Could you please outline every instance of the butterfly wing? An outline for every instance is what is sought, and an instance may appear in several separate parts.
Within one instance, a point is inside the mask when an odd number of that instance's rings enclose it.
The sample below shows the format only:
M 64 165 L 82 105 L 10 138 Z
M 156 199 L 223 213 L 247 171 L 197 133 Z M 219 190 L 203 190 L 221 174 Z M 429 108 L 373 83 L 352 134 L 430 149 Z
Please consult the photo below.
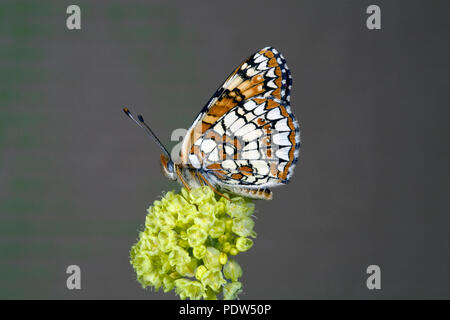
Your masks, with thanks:
M 240 65 L 217 91 L 199 115 L 187 134 L 182 146 L 182 161 L 202 171 L 209 179 L 218 184 L 227 187 L 263 188 L 287 182 L 292 174 L 298 156 L 300 141 L 298 124 L 289 107 L 289 97 L 291 86 L 291 77 L 283 56 L 273 48 L 265 48 L 254 54 Z

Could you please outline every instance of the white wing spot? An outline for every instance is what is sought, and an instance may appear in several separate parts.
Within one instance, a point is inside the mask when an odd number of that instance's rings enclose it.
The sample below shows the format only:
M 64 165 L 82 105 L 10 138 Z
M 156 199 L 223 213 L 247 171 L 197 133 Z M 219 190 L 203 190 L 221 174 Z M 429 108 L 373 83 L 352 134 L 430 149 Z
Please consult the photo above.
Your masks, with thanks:
M 277 77 L 276 76 L 274 72 L 275 68 L 274 66 L 273 68 L 269 69 L 268 73 L 267 71 L 267 76 L 273 78 Z
M 209 155 L 208 158 L 209 161 L 213 162 L 217 162 L 219 160 L 218 151 L 216 147 Z
M 273 79 L 271 80 L 267 83 L 267 86 L 273 88 L 277 88 L 277 85 L 275 84 Z
M 252 77 L 259 72 L 253 68 L 248 68 L 250 69 L 247 69 L 246 73 L 247 77 Z
M 222 167 L 229 170 L 233 170 L 237 168 L 237 166 L 235 162 L 236 161 L 230 160 L 226 160 L 222 162 Z
M 256 141 L 253 141 L 249 143 L 242 149 L 243 151 L 250 150 L 254 150 L 258 148 L 258 145 Z
M 291 132 L 281 132 L 283 133 L 274 134 L 272 138 L 274 143 L 281 146 L 290 146 L 291 144 L 288 137 L 290 133 Z
M 260 115 L 264 113 L 265 111 L 265 102 L 264 102 L 261 104 L 253 111 L 255 115 Z
M 277 108 L 270 110 L 267 114 L 267 118 L 271 120 L 275 120 L 278 119 L 283 118 L 283 117 L 280 112 L 280 109 L 278 108 Z
M 269 172 L 269 167 L 267 162 L 263 160 L 258 160 L 254 161 L 250 161 L 250 163 L 253 167 L 257 173 L 257 174 L 262 175 L 267 175 Z
M 248 133 L 256 128 L 256 126 L 252 123 L 248 123 L 241 128 L 235 132 L 235 136 L 242 136 Z
M 258 71 L 259 70 L 263 70 L 267 69 L 267 60 L 266 60 L 262 62 L 257 66 Z
M 275 130 L 277 130 L 279 132 L 286 131 L 290 131 L 290 128 L 288 126 L 287 121 L 288 123 L 287 118 L 283 118 L 283 119 L 277 121 L 275 125 Z
M 225 147 L 225 151 L 227 155 L 233 155 L 234 153 L 234 148 L 231 147 L 226 145 Z
M 238 118 L 234 112 L 229 114 L 224 117 L 224 123 L 226 127 L 228 127 L 234 122 L 238 119 Z
M 252 141 L 255 140 L 260 137 L 263 133 L 264 132 L 260 129 L 252 131 L 251 132 L 243 136 L 242 139 L 246 142 Z
M 243 105 L 246 110 L 250 111 L 254 109 L 257 105 L 255 101 L 251 100 L 248 101 L 243 104 L 245 105 Z
M 286 163 L 287 162 L 280 162 L 278 165 L 277 169 L 282 172 L 284 170 Z
M 256 59 L 254 59 L 255 64 L 257 64 L 266 60 L 268 59 L 263 55 L 258 56 Z
M 196 168 L 200 168 L 201 166 L 200 161 L 199 163 L 198 157 L 194 154 L 190 154 L 189 156 L 189 160 L 193 167 L 194 166 Z
M 231 127 L 230 126 L 229 130 L 234 133 L 240 128 L 245 125 L 245 120 L 241 118 L 239 119 L 233 123 Z
M 283 147 L 285 148 L 281 148 L 276 151 L 276 156 L 284 160 L 289 161 L 289 155 L 290 147 Z
M 241 158 L 244 159 L 252 160 L 256 160 L 260 158 L 260 154 L 258 150 L 252 150 L 248 151 L 243 151 L 241 154 Z
M 217 145 L 214 140 L 210 139 L 205 139 L 207 140 L 203 140 L 203 142 L 201 146 L 201 151 L 208 153 L 212 151 Z

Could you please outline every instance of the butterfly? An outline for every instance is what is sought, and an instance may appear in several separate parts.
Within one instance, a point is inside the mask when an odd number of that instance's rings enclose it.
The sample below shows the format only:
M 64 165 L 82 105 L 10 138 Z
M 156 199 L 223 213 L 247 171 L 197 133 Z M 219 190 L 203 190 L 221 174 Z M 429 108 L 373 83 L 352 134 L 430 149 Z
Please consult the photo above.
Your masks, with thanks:
M 299 155 L 300 145 L 300 134 L 299 125 L 290 107 L 290 95 L 292 84 L 292 77 L 282 54 L 274 48 L 266 47 L 252 55 L 244 61 L 233 71 L 201 110 L 183 140 L 180 155 L 180 160 L 175 163 L 167 150 L 140 115 L 136 119 L 128 109 L 124 107 L 124 112 L 153 138 L 164 152 L 160 157 L 163 172 L 169 179 L 178 181 L 188 190 L 204 185 L 208 186 L 220 195 L 230 199 L 219 190 L 254 199 L 272 199 L 272 192 L 269 188 L 285 184 L 291 179 Z

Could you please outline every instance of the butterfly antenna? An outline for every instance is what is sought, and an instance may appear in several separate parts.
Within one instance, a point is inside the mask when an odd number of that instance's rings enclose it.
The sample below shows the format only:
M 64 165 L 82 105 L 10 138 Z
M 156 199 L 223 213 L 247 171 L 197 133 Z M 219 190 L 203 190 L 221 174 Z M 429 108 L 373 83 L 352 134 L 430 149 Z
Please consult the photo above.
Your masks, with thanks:
M 147 133 L 160 147 L 162 149 L 169 159 L 171 159 L 170 153 L 168 151 L 157 137 L 153 132 L 149 126 L 145 123 L 143 118 L 142 115 L 138 115 L 138 120 L 135 119 L 135 118 L 129 110 L 128 108 L 124 108 L 123 110 L 125 114 Z

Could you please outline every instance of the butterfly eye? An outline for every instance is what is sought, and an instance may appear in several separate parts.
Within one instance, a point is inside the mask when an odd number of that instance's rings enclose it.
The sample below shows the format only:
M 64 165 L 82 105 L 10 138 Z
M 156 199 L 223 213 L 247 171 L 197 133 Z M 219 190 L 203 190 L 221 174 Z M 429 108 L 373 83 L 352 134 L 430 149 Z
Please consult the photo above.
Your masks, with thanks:
M 172 173 L 174 170 L 174 165 L 172 160 L 169 160 L 167 163 L 167 170 Z

